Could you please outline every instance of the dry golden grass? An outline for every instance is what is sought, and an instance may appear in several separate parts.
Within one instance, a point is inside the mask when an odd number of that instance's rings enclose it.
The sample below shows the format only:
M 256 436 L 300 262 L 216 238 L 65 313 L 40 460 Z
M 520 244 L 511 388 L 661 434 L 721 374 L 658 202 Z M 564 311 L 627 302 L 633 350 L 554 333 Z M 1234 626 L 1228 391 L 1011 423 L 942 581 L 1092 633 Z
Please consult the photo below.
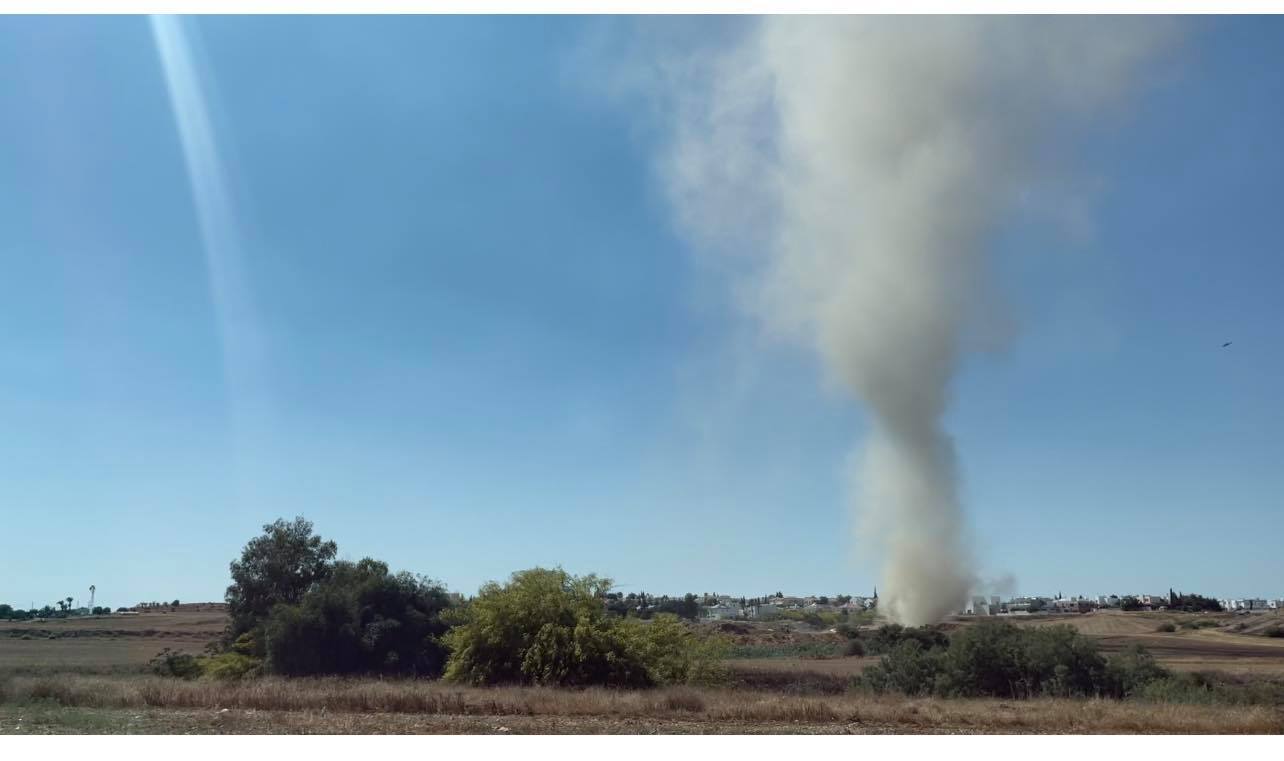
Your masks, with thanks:
M 176 651 L 199 654 L 203 651 L 204 642 L 196 640 L 142 637 L 129 637 L 115 638 L 96 637 L 90 638 L 30 639 L 0 638 L 0 673 L 12 670 L 31 671 L 96 670 L 142 670 L 150 660 L 166 647 Z
M 99 677 L 61 674 L 42 677 L 10 676 L 0 686 L 0 704 L 10 706 L 40 705 L 84 709 L 148 711 L 250 711 L 280 714 L 282 723 L 297 725 L 301 715 L 388 715 L 389 732 L 406 715 L 453 717 L 527 717 L 559 718 L 572 732 L 577 724 L 601 722 L 636 725 L 636 731 L 664 731 L 669 722 L 706 725 L 709 731 L 759 724 L 794 725 L 813 731 L 980 732 L 997 733 L 1284 733 L 1284 709 L 1277 707 L 1240 707 L 1165 705 L 1099 700 L 1037 700 L 1023 701 L 922 699 L 854 694 L 823 696 L 792 696 L 763 691 L 679 688 L 633 691 L 598 689 L 573 690 L 529 687 L 465 688 L 435 682 L 358 679 L 265 679 L 234 683 L 165 679 L 157 677 Z M 283 731 L 340 731 L 341 723 L 323 724 Z

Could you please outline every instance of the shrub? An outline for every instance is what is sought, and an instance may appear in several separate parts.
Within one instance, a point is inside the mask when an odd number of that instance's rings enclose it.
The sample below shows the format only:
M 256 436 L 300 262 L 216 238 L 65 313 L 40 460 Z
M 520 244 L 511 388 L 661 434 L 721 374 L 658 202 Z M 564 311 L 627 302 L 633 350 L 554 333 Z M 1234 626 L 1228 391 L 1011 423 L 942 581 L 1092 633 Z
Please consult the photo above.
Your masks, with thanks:
M 845 644 L 843 648 L 843 655 L 849 657 L 860 656 L 864 656 L 866 651 L 864 644 L 860 639 L 850 639 Z
M 1218 622 L 1207 619 L 1199 619 L 1182 622 L 1181 628 L 1186 629 L 1198 629 L 1215 627 L 1219 626 Z
M 442 672 L 447 653 L 441 638 L 448 629 L 440 614 L 450 605 L 444 589 L 429 580 L 406 573 L 391 575 L 385 563 L 367 558 L 357 563 L 339 561 L 326 578 L 305 594 L 300 605 L 278 605 L 272 610 L 262 634 L 268 671 L 287 675 L 350 674 L 390 674 L 436 676 Z M 253 631 L 248 638 L 242 635 L 233 647 L 239 647 L 241 656 L 253 653 L 257 647 Z
M 1066 697 L 1110 695 L 1122 697 L 1136 693 L 1144 686 L 1169 675 L 1142 648 L 1134 648 L 1106 662 L 1092 641 L 1068 626 L 1020 629 L 1008 623 L 986 621 L 959 631 L 950 639 L 948 647 L 926 647 L 920 639 L 904 638 L 858 680 L 858 685 L 879 692 L 891 690 L 916 695 L 1023 698 L 1045 695 Z
M 472 684 L 532 684 L 574 686 L 594 685 L 635 686 L 717 681 L 724 675 L 720 661 L 726 650 L 719 639 L 695 634 L 675 617 L 663 613 L 646 622 L 607 615 L 603 602 L 612 582 L 594 575 L 574 577 L 559 569 L 537 568 L 514 573 L 507 584 L 488 583 L 468 606 L 457 613 L 457 624 L 444 638 L 451 651 L 445 675 L 448 680 Z
M 248 677 L 256 676 L 261 672 L 263 664 L 259 659 L 233 652 L 227 652 L 198 660 L 202 675 L 221 680 L 236 680 Z
M 698 634 L 673 615 L 664 614 L 656 617 L 649 623 L 632 620 L 623 621 L 618 626 L 631 653 L 642 663 L 651 682 L 659 685 L 682 684 L 695 684 L 710 685 L 724 682 L 729 674 L 723 663 L 729 649 L 723 639 L 713 636 Z
M 1160 624 L 1156 629 L 1157 632 L 1166 633 L 1171 633 L 1176 631 L 1176 625 L 1171 622 Z M 1184 623 L 1183 628 L 1189 628 Z
M 1197 674 L 1183 673 L 1181 674 L 1171 674 L 1142 683 L 1135 688 L 1130 696 L 1150 702 L 1209 704 L 1215 702 L 1216 696 L 1208 680 Z
M 608 620 L 601 601 L 612 584 L 593 575 L 576 578 L 559 569 L 552 570 L 537 568 L 514 573 L 507 584 L 488 583 L 459 615 L 459 624 L 445 636 L 451 652 L 445 675 L 449 680 L 473 684 L 525 683 L 570 685 L 585 684 L 640 685 L 650 683 L 645 670 Z
M 1152 655 L 1141 646 L 1134 644 L 1109 660 L 1107 664 L 1103 693 L 1115 697 L 1128 697 L 1139 693 L 1147 684 L 1170 676 L 1169 672 L 1157 663 Z
M 948 646 L 950 641 L 948 636 L 940 629 L 928 626 L 907 628 L 897 624 L 887 624 L 880 627 L 866 638 L 866 649 L 873 654 L 883 654 L 888 653 L 903 641 L 917 641 L 924 650 L 940 649 Z
M 1284 638 L 1284 628 L 1279 625 L 1273 625 L 1266 628 L 1263 632 L 1264 636 L 1272 638 Z
M 158 675 L 186 679 L 194 679 L 202 675 L 202 664 L 198 658 L 189 654 L 174 651 L 166 647 L 149 662 L 152 671 Z
M 937 682 L 943 671 L 942 662 L 943 658 L 942 651 L 925 649 L 919 641 L 910 639 L 900 642 L 877 664 L 868 668 L 860 678 L 860 683 L 876 692 L 897 691 L 911 696 L 932 694 L 936 690 Z

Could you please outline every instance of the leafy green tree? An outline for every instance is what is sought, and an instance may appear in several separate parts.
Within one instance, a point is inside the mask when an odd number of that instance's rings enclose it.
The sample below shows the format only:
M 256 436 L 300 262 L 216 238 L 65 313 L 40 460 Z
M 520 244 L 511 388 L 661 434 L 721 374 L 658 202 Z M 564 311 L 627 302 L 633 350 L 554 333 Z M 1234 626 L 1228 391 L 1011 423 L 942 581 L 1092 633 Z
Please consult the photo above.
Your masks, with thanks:
M 276 605 L 299 603 L 307 591 L 330 574 L 338 545 L 313 534 L 313 523 L 300 516 L 290 522 L 280 519 L 263 527 L 263 534 L 250 540 L 243 549 L 240 558 L 232 562 L 230 568 L 233 582 L 228 588 L 225 596 L 231 621 L 229 633 L 232 639 L 262 624 Z
M 15 617 L 13 607 L 7 604 L 0 604 L 0 619 L 8 620 Z
M 500 684 L 505 683 L 642 685 L 648 681 L 642 664 L 631 658 L 622 642 L 615 640 L 601 601 L 612 585 L 610 580 L 591 575 L 575 577 L 560 569 L 535 568 L 514 573 L 507 584 L 487 583 L 460 616 L 460 623 L 445 636 L 451 652 L 445 678 L 471 684 Z
M 1223 610 L 1220 602 L 1215 599 L 1206 597 L 1196 594 L 1185 594 L 1173 593 L 1170 589 L 1170 610 L 1179 610 L 1189 612 L 1217 612 Z
M 306 593 L 299 605 L 280 604 L 272 610 L 265 628 L 265 647 L 268 671 L 288 675 L 341 674 L 370 674 L 440 676 L 448 653 L 441 639 L 448 628 L 441 615 L 451 604 L 446 591 L 436 582 L 407 573 L 391 574 L 386 563 L 367 558 L 357 563 L 342 561 L 335 564 L 330 574 Z M 254 645 L 238 640 L 242 650 L 252 650 Z
M 693 620 L 700 616 L 700 603 L 694 594 L 688 593 L 681 599 L 674 599 L 664 598 L 656 605 L 648 611 L 648 615 L 642 616 L 649 619 L 652 614 L 663 613 L 672 614 L 684 619 Z
M 698 637 L 675 617 L 661 614 L 649 622 L 608 616 L 603 604 L 613 582 L 595 575 L 573 576 L 560 569 L 535 568 L 514 573 L 506 584 L 488 583 L 459 615 L 458 624 L 445 637 L 451 652 L 445 675 L 448 680 L 473 684 L 513 684 L 638 686 L 710 679 L 718 671 L 717 642 Z

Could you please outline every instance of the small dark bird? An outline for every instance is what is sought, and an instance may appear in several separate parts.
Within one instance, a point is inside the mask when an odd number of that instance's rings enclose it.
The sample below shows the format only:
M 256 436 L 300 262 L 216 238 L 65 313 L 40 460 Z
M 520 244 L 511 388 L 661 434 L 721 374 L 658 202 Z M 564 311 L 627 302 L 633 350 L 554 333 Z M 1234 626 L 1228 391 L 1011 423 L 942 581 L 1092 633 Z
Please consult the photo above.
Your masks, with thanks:
M 1226 348 L 1232 345 L 1233 342 L 1229 341 L 1224 343 L 1221 346 L 1221 348 Z

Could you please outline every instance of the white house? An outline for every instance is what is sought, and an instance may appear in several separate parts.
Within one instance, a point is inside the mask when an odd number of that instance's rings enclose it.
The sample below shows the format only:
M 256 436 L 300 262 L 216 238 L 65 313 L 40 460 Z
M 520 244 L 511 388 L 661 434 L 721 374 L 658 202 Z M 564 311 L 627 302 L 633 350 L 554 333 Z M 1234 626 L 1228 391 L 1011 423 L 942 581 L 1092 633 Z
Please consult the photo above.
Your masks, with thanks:
M 749 606 L 746 610 L 748 617 L 753 619 L 764 620 L 774 618 L 778 615 L 779 611 L 777 606 L 773 604 L 761 604 Z
M 735 619 L 740 617 L 742 613 L 741 609 L 737 606 L 725 604 L 712 605 L 705 608 L 705 618 L 713 620 L 722 620 Z

